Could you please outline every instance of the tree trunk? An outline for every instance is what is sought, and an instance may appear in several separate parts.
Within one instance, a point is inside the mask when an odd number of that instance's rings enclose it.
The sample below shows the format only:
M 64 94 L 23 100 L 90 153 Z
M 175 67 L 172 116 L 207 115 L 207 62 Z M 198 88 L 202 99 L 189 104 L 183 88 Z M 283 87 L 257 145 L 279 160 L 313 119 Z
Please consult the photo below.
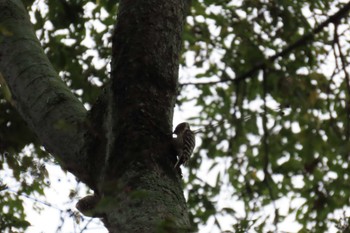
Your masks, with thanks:
M 178 68 L 182 29 L 186 10 L 186 0 L 175 0 L 159 1 L 155 0 L 139 1 L 121 0 L 113 38 L 111 83 L 105 94 L 88 115 L 83 106 L 58 77 L 42 50 L 33 30 L 21 1 L 0 0 L 0 71 L 8 86 L 17 109 L 35 132 L 48 150 L 59 160 L 61 165 L 97 192 L 102 198 L 98 206 L 103 214 L 105 223 L 110 232 L 184 232 L 190 229 L 189 217 L 181 185 L 181 176 L 173 169 L 176 159 L 172 149 L 172 121 L 178 82 Z
M 112 76 L 110 94 L 110 120 L 111 128 L 108 138 L 108 166 L 102 192 L 112 196 L 117 199 L 115 207 L 107 216 L 111 229 L 123 232 L 156 232 L 157 228 L 168 232 L 172 227 L 176 233 L 179 226 L 189 227 L 188 215 L 182 192 L 180 180 L 173 169 L 174 159 L 170 149 L 173 111 L 176 95 L 178 75 L 178 62 L 181 45 L 182 26 L 185 12 L 185 4 L 183 0 L 160 1 L 156 0 L 140 1 L 120 1 L 118 18 L 113 37 L 112 66 Z

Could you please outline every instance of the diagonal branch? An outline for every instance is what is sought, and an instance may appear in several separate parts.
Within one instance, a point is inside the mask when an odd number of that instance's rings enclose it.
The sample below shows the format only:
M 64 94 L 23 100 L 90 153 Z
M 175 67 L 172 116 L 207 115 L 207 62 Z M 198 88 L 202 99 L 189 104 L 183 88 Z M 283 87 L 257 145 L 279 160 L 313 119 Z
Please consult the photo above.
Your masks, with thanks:
M 297 48 L 311 42 L 317 34 L 324 30 L 325 27 L 332 23 L 335 24 L 339 22 L 343 18 L 347 15 L 350 10 L 350 2 L 346 4 L 337 12 L 315 28 L 310 32 L 306 34 L 299 39 L 293 43 L 289 45 L 281 51 L 274 55 L 269 57 L 264 61 L 259 62 L 249 70 L 241 75 L 233 79 L 229 78 L 222 79 L 217 81 L 206 82 L 188 83 L 182 83 L 181 86 L 192 85 L 208 85 L 227 82 L 239 82 L 252 76 L 258 71 L 267 67 L 269 63 L 274 62 L 277 58 L 284 57 Z
M 71 172 L 78 178 L 91 186 L 91 182 L 87 180 L 87 166 L 84 151 L 84 139 L 85 119 L 87 112 L 83 105 L 74 95 L 58 76 L 44 53 L 39 41 L 36 37 L 27 12 L 24 7 L 22 2 L 18 0 L 0 0 L 0 72 L 3 79 L 11 94 L 12 102 L 22 117 L 36 134 L 45 147 L 48 152 L 52 153 L 61 164 L 63 168 Z

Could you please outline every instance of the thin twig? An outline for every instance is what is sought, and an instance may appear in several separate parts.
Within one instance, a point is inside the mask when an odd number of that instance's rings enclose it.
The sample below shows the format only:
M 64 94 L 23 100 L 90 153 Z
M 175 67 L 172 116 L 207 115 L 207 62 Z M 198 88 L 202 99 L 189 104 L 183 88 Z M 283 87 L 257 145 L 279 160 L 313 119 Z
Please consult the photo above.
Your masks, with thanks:
M 347 120 L 346 125 L 347 123 L 346 132 L 346 139 L 348 140 L 350 136 L 350 124 L 349 120 L 350 116 L 350 78 L 348 73 L 346 69 L 347 67 L 347 62 L 343 53 L 342 52 L 342 51 L 339 39 L 338 30 L 338 25 L 339 24 L 335 23 L 334 35 L 335 39 L 334 40 L 337 46 L 340 59 L 342 65 L 342 69 L 344 73 L 347 91 L 346 90 L 346 95 L 347 99 L 345 108 L 346 110 L 347 116 Z
M 205 82 L 198 82 L 194 83 L 190 82 L 180 84 L 180 86 L 193 85 L 208 85 L 227 82 L 239 82 L 253 75 L 258 71 L 267 67 L 268 64 L 275 61 L 277 58 L 284 57 L 297 48 L 306 44 L 312 41 L 316 35 L 322 31 L 326 27 L 331 23 L 335 24 L 339 22 L 343 17 L 345 17 L 350 10 L 350 2 L 346 4 L 337 12 L 331 16 L 325 21 L 312 30 L 311 32 L 307 33 L 299 39 L 293 43 L 289 45 L 280 52 L 274 55 L 269 57 L 264 61 L 258 63 L 254 66 L 248 71 L 237 77 L 233 79 L 229 78 L 222 79 L 217 81 Z

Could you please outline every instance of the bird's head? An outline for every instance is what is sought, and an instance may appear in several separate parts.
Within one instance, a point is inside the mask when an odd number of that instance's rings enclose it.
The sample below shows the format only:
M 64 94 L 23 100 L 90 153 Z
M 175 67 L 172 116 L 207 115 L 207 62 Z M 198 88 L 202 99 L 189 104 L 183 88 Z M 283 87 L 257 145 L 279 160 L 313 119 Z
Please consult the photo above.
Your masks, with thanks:
M 187 122 L 183 122 L 183 123 L 178 124 L 175 129 L 174 132 L 174 134 L 178 134 L 176 135 L 181 134 L 179 133 L 186 131 L 184 130 L 189 130 L 190 128 L 189 124 Z

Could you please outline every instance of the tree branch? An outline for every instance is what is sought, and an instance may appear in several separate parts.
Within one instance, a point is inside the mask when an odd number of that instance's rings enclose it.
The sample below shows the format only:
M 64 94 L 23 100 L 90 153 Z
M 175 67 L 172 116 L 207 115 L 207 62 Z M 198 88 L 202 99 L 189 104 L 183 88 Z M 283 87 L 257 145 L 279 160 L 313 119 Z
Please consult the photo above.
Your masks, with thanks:
M 228 79 L 223 79 L 216 81 L 207 82 L 187 83 L 183 83 L 179 86 L 192 85 L 208 85 L 227 82 L 239 82 L 253 75 L 258 71 L 267 67 L 268 64 L 276 60 L 277 58 L 284 57 L 297 48 L 308 43 L 312 41 L 315 36 L 322 31 L 331 23 L 335 24 L 339 22 L 342 18 L 346 16 L 350 10 L 350 2 L 346 4 L 337 12 L 315 28 L 310 32 L 306 34 L 299 39 L 293 43 L 289 45 L 281 51 L 274 55 L 267 58 L 266 60 L 259 63 L 254 66 L 248 71 L 237 77 L 233 79 L 227 78 Z
M 61 164 L 63 168 L 71 172 L 78 178 L 88 184 L 92 183 L 88 181 L 87 166 L 84 152 L 84 134 L 86 131 L 84 125 L 87 112 L 82 104 L 72 93 L 58 76 L 45 54 L 36 36 L 26 10 L 20 0 L 0 0 L 0 72 L 4 78 L 9 89 L 17 110 L 32 129 L 36 133 L 48 152 L 52 153 Z

